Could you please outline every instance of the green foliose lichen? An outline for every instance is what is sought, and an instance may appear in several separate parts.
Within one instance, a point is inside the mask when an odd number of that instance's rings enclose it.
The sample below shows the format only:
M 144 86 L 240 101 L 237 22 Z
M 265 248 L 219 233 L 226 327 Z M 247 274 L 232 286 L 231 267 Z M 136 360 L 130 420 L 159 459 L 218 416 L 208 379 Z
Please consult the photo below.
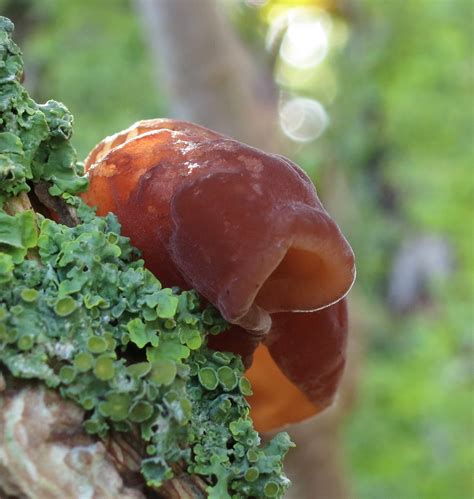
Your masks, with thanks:
M 180 460 L 188 463 L 188 471 L 210 478 L 210 497 L 227 497 L 223 491 L 236 497 L 279 497 L 288 485 L 282 471 L 282 456 L 292 444 L 284 433 L 263 449 L 249 417 L 249 408 L 244 396 L 250 392 L 240 357 L 228 353 L 214 352 L 205 346 L 208 333 L 225 329 L 225 323 L 213 308 L 203 307 L 196 292 L 164 289 L 156 278 L 145 268 L 126 238 L 119 235 L 120 230 L 114 216 L 97 217 L 70 228 L 38 215 L 37 259 L 16 261 L 7 253 L 0 252 L 0 361 L 14 377 L 42 380 L 48 386 L 59 390 L 62 396 L 75 401 L 87 411 L 86 431 L 104 436 L 110 428 L 125 432 L 137 426 L 144 440 L 150 444 L 150 456 L 143 461 L 143 472 L 149 484 L 157 486 L 172 475 L 171 464 Z
M 8 198 L 30 190 L 32 184 L 41 180 L 51 182 L 50 193 L 56 195 L 66 192 L 75 193 L 85 189 L 87 185 L 87 180 L 79 175 L 81 170 L 76 161 L 76 153 L 69 141 L 72 133 L 73 117 L 64 105 L 51 100 L 41 106 L 31 99 L 21 83 L 23 75 L 23 63 L 20 50 L 11 38 L 13 23 L 3 17 L 0 21 L 0 206 Z
M 127 238 L 120 235 L 120 227 L 115 216 L 99 217 L 74 194 L 87 185 L 69 142 L 72 131 L 72 117 L 63 105 L 52 101 L 40 106 L 30 99 L 20 82 L 23 66 L 20 51 L 10 38 L 13 27 L 10 21 L 0 17 L 0 368 L 19 378 L 40 380 L 83 408 L 86 415 L 84 426 L 87 432 L 103 437 L 112 428 L 117 431 L 136 429 L 147 444 L 147 456 L 142 463 L 142 471 L 149 485 L 159 487 L 163 481 L 173 476 L 172 465 L 179 462 L 209 482 L 209 498 L 281 497 L 289 483 L 282 470 L 282 459 L 292 444 L 286 433 L 280 433 L 265 447 L 253 427 L 245 397 L 252 392 L 239 356 L 213 351 L 206 347 L 207 335 L 220 333 L 228 327 L 214 308 L 203 305 L 196 292 L 162 288 L 157 278 L 148 271 Z M 28 192 L 38 181 L 49 181 L 51 195 L 61 195 L 63 200 L 74 208 L 80 221 L 75 227 L 68 227 L 28 210 L 11 215 L 1 209 L 1 203 L 22 192 Z

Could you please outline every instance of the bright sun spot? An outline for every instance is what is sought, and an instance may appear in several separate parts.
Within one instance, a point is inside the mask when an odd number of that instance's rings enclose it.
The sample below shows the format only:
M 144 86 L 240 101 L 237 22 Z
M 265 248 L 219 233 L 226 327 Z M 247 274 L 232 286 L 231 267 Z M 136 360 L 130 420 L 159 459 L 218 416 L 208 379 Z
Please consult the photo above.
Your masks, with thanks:
M 299 97 L 295 97 L 282 103 L 280 107 L 280 125 L 285 134 L 293 140 L 300 142 L 309 142 L 319 137 L 324 131 L 329 123 L 329 118 L 324 108 L 318 101 L 311 99 Z
M 288 12 L 288 27 L 282 41 L 280 48 L 280 57 L 287 63 L 298 68 L 304 69 L 314 67 L 321 63 L 327 54 L 329 45 L 330 19 L 328 16 L 322 13 L 317 13 L 304 9 L 299 9 Z

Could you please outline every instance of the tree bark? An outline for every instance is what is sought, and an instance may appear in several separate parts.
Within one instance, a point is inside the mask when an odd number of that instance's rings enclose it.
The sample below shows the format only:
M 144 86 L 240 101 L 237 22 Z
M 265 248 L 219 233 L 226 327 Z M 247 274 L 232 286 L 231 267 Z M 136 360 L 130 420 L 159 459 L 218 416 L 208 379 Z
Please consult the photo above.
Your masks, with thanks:
M 113 456 L 104 444 L 86 435 L 82 429 L 83 411 L 75 404 L 65 401 L 55 392 L 40 386 L 26 385 L 24 386 L 5 389 L 0 395 L 0 497 L 10 497 L 34 499 L 57 499 L 61 497 L 75 498 L 84 497 L 135 499 L 145 498 L 139 478 L 139 466 L 124 476 L 119 473 Z M 126 483 L 125 476 L 130 482 Z
M 104 442 L 86 434 L 82 427 L 84 412 L 80 407 L 61 398 L 57 392 L 46 389 L 43 385 L 22 383 L 7 384 L 0 372 L 0 498 L 52 499 L 93 497 L 97 499 L 144 499 L 148 497 L 167 499 L 201 499 L 205 497 L 206 484 L 196 476 L 189 475 L 177 467 L 174 478 L 166 482 L 156 491 L 146 488 L 139 466 L 145 454 L 139 437 L 132 434 L 111 433 Z

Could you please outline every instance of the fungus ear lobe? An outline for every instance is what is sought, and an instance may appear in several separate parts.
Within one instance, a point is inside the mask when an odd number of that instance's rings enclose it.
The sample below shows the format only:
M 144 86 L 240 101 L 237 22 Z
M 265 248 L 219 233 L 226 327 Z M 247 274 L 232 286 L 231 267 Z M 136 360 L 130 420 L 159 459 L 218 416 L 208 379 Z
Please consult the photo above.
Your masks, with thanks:
M 239 165 L 223 171 L 217 169 L 198 177 L 190 177 L 177 188 L 172 198 L 170 211 L 173 225 L 170 247 L 173 260 L 191 285 L 220 310 L 226 320 L 254 333 L 265 333 L 271 326 L 270 314 L 277 312 L 312 311 L 330 305 L 345 296 L 354 281 L 354 254 L 335 223 L 324 210 L 317 199 L 312 200 L 315 206 L 276 197 L 277 187 L 281 189 L 286 171 L 281 172 L 281 165 L 275 166 L 274 175 L 281 183 L 271 188 L 271 180 L 258 184 L 262 192 L 261 197 L 254 192 L 255 180 L 245 169 L 241 172 L 235 170 Z M 270 176 L 273 169 L 268 166 Z M 299 177 L 290 176 L 291 181 Z
M 314 311 L 336 302 L 348 293 L 355 279 L 355 265 L 353 252 L 337 225 L 322 208 L 295 203 L 291 206 L 285 206 L 283 210 L 289 220 L 289 227 L 285 236 L 288 241 L 288 248 L 280 262 L 266 279 L 256 297 L 255 302 L 270 313 Z
M 348 323 L 347 300 L 343 299 L 335 304 L 320 310 L 308 313 L 284 313 L 271 315 L 273 320 L 271 333 L 268 337 L 267 346 L 270 354 L 285 376 L 306 395 L 309 400 L 321 409 L 330 405 L 333 401 L 345 367 Z
M 264 197 L 252 194 L 252 177 L 230 169 L 225 171 L 217 170 L 182 183 L 172 197 L 170 210 L 173 227 L 170 243 L 170 249 L 173 260 L 190 285 L 199 291 L 205 298 L 216 306 L 227 321 L 240 326 L 254 334 L 266 334 L 272 322 L 267 311 L 254 303 L 255 296 L 265 279 L 271 272 L 275 261 L 282 259 L 285 249 L 282 245 L 285 228 L 272 216 L 274 212 L 271 201 Z
M 247 398 L 251 409 L 250 413 L 256 430 L 262 432 L 272 431 L 293 423 L 297 423 L 307 419 L 318 413 L 318 407 L 311 402 L 304 393 L 285 376 L 270 354 L 266 346 L 260 344 L 254 353 L 252 366 L 245 374 L 251 383 L 253 395 Z
M 269 431 L 302 421 L 318 413 L 333 402 L 345 366 L 347 333 L 348 329 L 346 300 L 344 299 L 334 305 L 315 312 L 305 313 L 281 313 L 272 315 L 272 328 L 265 341 L 266 345 L 259 346 L 255 352 L 252 367 L 245 373 L 252 385 L 254 395 L 249 398 L 252 416 L 258 431 Z

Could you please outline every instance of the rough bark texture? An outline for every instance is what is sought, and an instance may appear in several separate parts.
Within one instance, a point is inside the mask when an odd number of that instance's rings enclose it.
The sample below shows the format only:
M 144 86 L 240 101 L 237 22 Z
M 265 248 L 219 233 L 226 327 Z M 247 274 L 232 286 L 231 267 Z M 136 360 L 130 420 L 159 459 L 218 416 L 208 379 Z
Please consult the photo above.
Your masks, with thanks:
M 0 397 L 0 496 L 51 499 L 62 497 L 80 497 L 137 499 L 145 497 L 137 484 L 126 484 L 117 469 L 113 457 L 104 444 L 86 436 L 82 430 L 83 411 L 73 403 L 65 402 L 56 392 L 48 390 L 41 386 L 28 386 L 23 388 L 5 390 Z
M 239 40 L 220 8 L 220 4 L 213 0 L 188 1 L 184 0 L 135 0 L 144 25 L 149 45 L 156 63 L 158 81 L 164 81 L 169 91 L 171 111 L 176 118 L 194 121 L 268 151 L 284 153 L 288 148 L 277 131 L 278 115 L 276 92 L 270 74 L 262 64 L 259 68 Z M 286 497 L 290 499 L 347 499 L 350 495 L 344 466 L 341 439 L 341 423 L 354 400 L 361 346 L 359 331 L 364 328 L 361 320 L 352 320 L 347 368 L 338 401 L 333 408 L 305 423 L 286 428 L 297 445 L 286 457 L 286 470 L 293 483 Z M 325 199 L 339 198 L 339 193 L 332 193 L 330 186 L 325 192 Z M 347 213 L 335 213 L 337 221 L 347 217 Z M 342 204 L 347 208 L 347 199 Z
M 145 487 L 140 471 L 140 464 L 144 453 L 138 436 L 128 434 L 112 433 L 106 441 L 99 441 L 85 434 L 82 428 L 84 413 L 77 405 L 61 398 L 57 392 L 36 384 L 10 383 L 9 387 L 0 373 L 0 498 L 57 499 L 61 498 L 128 499 L 138 499 L 149 497 L 172 499 L 197 499 L 206 497 L 205 490 L 206 484 L 196 477 L 188 475 L 176 466 L 176 478 L 168 481 L 156 492 Z

